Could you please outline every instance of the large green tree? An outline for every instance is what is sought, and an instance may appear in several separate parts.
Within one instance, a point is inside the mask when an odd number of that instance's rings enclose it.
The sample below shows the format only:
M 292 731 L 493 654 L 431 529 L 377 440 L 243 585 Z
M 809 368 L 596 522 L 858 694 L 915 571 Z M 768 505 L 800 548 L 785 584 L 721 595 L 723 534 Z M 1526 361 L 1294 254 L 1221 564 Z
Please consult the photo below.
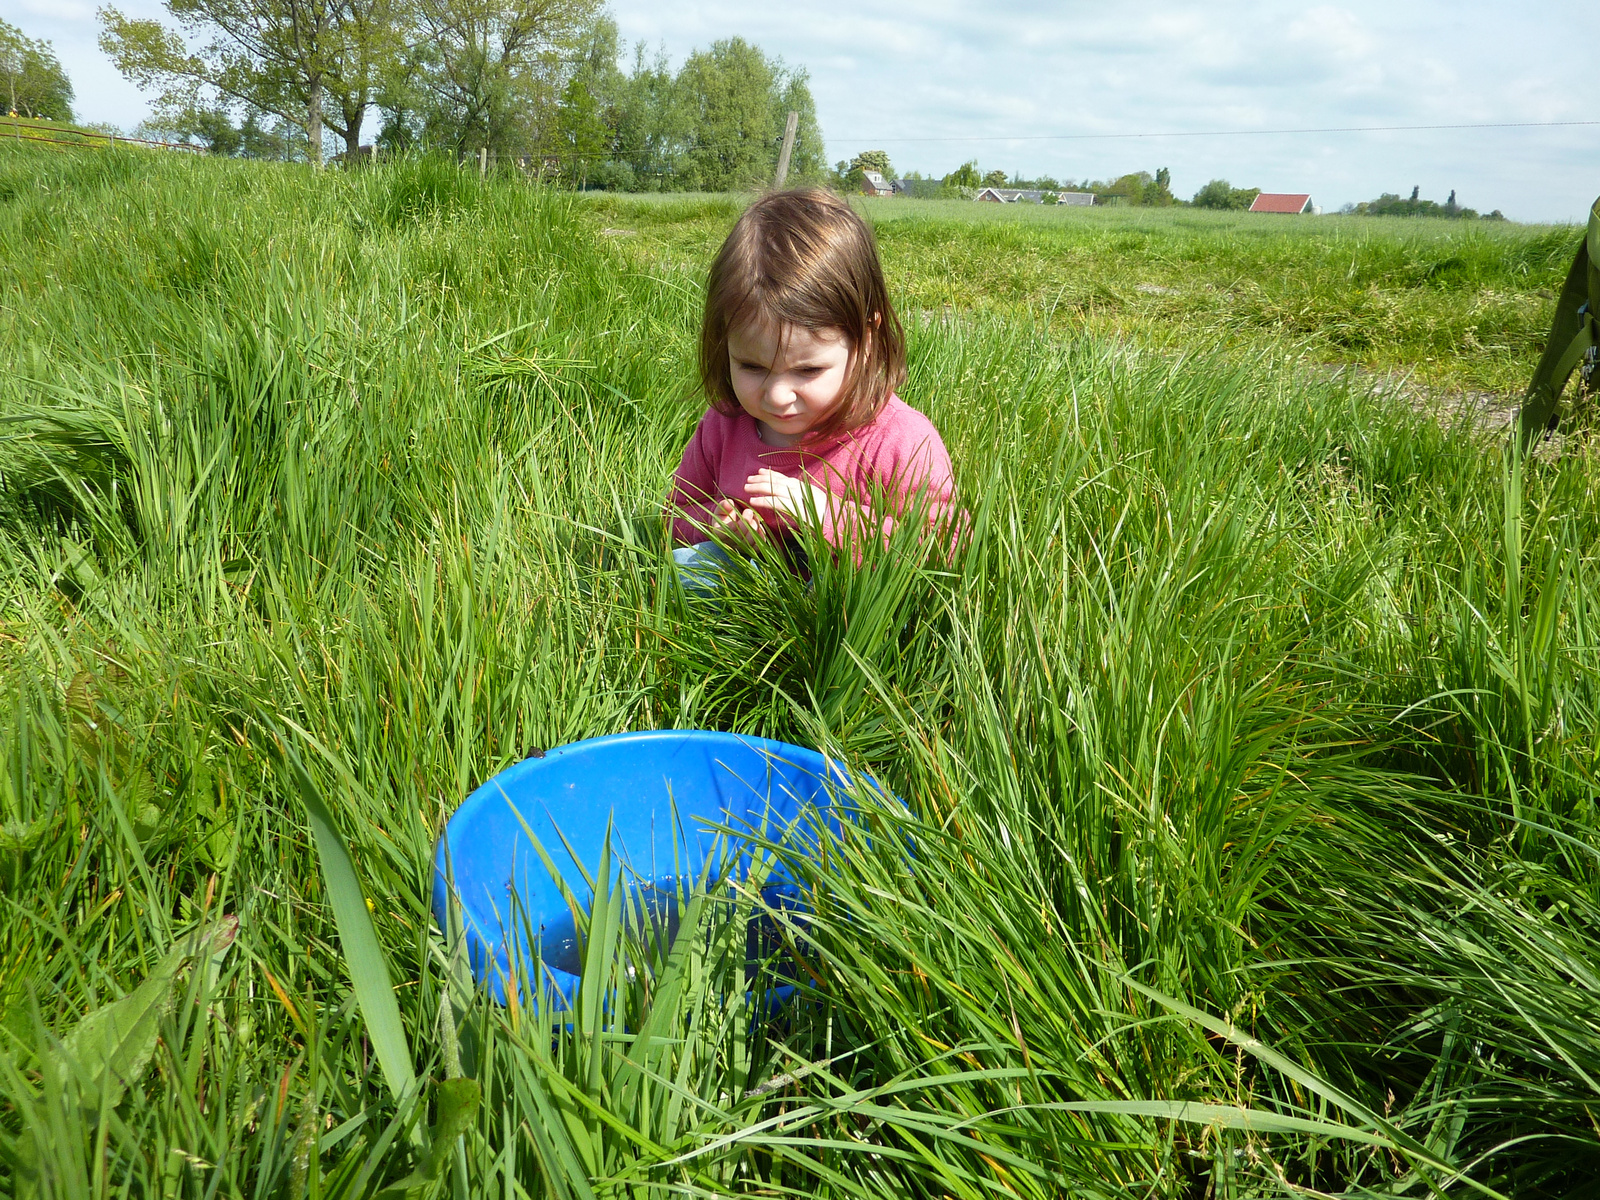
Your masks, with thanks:
M 559 136 L 555 123 L 559 100 L 600 14 L 599 0 L 414 0 L 418 29 L 413 78 L 429 141 L 465 152 L 482 146 L 505 154 L 548 150 Z
M 689 139 L 684 174 L 689 186 L 708 191 L 722 191 L 751 186 L 769 175 L 775 163 L 781 126 L 775 127 L 769 100 L 774 83 L 773 70 L 759 48 L 737 37 L 714 43 L 710 49 L 691 52 L 678 76 L 678 83 L 689 120 Z
M 828 172 L 825 148 L 816 116 L 815 101 L 810 91 L 808 73 L 803 67 L 786 68 L 779 59 L 776 116 L 780 130 L 785 126 L 788 111 L 797 112 L 797 134 L 791 157 L 788 178 L 791 184 L 813 184 L 822 180 Z
M 613 155 L 625 79 L 618 66 L 619 46 L 616 23 L 606 16 L 595 21 L 563 91 L 555 125 L 557 152 L 566 179 L 582 188 Z
M 823 173 L 823 149 L 805 71 L 788 69 L 780 59 L 769 60 L 759 48 L 737 37 L 714 43 L 709 49 L 690 54 L 676 80 L 680 107 L 688 134 L 681 179 L 689 187 L 718 191 L 757 186 L 770 181 L 774 171 L 788 111 L 801 114 L 789 174 L 798 182 L 816 179 Z
M 365 117 L 403 42 L 404 24 L 396 0 L 164 0 L 177 29 L 151 19 L 130 19 L 113 7 L 100 8 L 101 46 L 124 76 L 145 89 L 158 89 L 157 112 L 175 114 L 232 106 L 271 113 L 305 129 L 311 161 L 321 164 L 324 127 L 342 137 L 349 153 L 358 149 Z
M 6 102 L 9 112 L 29 117 L 69 122 L 72 118 L 73 87 L 47 41 L 30 39 L 17 27 L 0 19 L 0 98 Z
M 614 112 L 612 151 L 614 161 L 628 168 L 627 175 L 632 186 L 645 190 L 669 189 L 677 177 L 691 132 L 676 80 L 668 66 L 664 50 L 649 58 L 642 43 L 635 46 L 632 70 L 622 79 Z

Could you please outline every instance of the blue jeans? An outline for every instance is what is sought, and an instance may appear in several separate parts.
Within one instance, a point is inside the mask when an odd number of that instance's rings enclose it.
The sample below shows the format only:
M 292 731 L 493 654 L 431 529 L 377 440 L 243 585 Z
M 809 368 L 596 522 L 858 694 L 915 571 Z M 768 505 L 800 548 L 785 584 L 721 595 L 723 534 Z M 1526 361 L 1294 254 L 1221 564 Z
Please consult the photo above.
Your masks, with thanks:
M 673 551 L 673 558 L 679 581 L 686 594 L 692 597 L 709 597 L 721 590 L 725 576 L 742 565 L 717 543 L 708 540 L 689 546 L 676 547 Z

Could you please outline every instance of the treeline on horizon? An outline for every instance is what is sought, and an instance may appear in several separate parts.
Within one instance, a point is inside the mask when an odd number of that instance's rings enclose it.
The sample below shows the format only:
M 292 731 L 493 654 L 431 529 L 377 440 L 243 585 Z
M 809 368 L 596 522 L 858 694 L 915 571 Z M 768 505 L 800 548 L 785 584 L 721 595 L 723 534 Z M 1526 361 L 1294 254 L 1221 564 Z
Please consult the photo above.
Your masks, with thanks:
M 675 72 L 663 52 L 621 42 L 615 22 L 597 0 L 345 0 L 310 17 L 298 0 L 167 0 L 177 26 L 101 8 L 101 47 L 124 76 L 154 95 L 153 116 L 140 130 L 230 156 L 322 161 L 328 140 L 344 143 L 340 157 L 416 152 L 509 163 L 567 186 L 643 190 L 728 190 L 771 179 L 789 112 L 799 117 L 790 177 L 817 182 L 828 176 L 806 72 L 736 36 L 693 51 Z
M 1235 187 L 1225 179 L 1212 179 L 1186 201 L 1173 194 L 1169 168 L 1128 173 L 1109 181 L 1086 179 L 1075 182 L 1046 175 L 1031 179 L 997 169 L 983 173 L 974 159 L 941 178 L 931 178 L 914 171 L 900 177 L 907 185 L 903 194 L 916 198 L 974 198 L 983 187 L 1040 192 L 1042 203 L 1055 203 L 1063 192 L 1093 193 L 1096 204 L 1142 207 L 1191 207 L 1227 211 L 1247 211 L 1264 189 Z M 1376 200 L 1344 205 L 1338 211 L 1344 215 L 1401 216 L 1428 216 L 1463 219 L 1506 220 L 1500 209 L 1484 214 L 1458 204 L 1454 189 L 1445 204 L 1419 199 L 1419 188 L 1414 188 L 1408 201 L 1393 193 L 1384 193 Z M 836 167 L 836 178 L 848 188 L 857 188 L 868 170 L 877 170 L 886 178 L 895 178 L 885 152 L 867 151 Z
M 438 153 L 474 161 L 481 149 L 496 166 L 510 162 L 559 186 L 622 191 L 716 191 L 755 185 L 771 178 L 789 110 L 799 115 L 789 177 L 796 182 L 823 182 L 828 176 L 807 77 L 739 37 L 692 52 L 678 71 L 670 71 L 663 55 L 648 56 L 643 45 L 633 47 L 631 70 L 623 71 L 616 27 L 608 18 L 596 23 L 589 45 L 561 87 L 525 96 L 523 105 L 498 120 L 474 119 L 472 104 L 444 102 L 423 77 L 414 75 L 382 94 L 376 108 L 380 123 L 375 139 L 358 154 Z M 281 120 L 268 124 L 258 110 L 232 114 L 223 106 L 188 106 L 166 111 L 141 126 L 140 132 L 164 140 L 191 142 L 222 156 L 304 162 L 308 157 L 304 126 Z M 348 148 L 335 157 L 352 158 Z

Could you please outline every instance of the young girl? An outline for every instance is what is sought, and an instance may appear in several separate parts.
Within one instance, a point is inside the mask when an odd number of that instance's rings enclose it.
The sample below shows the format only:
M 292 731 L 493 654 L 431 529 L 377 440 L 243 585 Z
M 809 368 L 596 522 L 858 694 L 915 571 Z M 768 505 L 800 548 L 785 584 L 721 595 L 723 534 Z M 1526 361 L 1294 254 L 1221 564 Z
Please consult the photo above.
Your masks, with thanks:
M 710 269 L 699 351 L 700 378 L 711 406 L 682 455 L 669 505 L 681 574 L 690 590 L 708 591 L 729 559 L 723 547 L 789 539 L 800 523 L 817 523 L 826 541 L 841 550 L 861 536 L 887 537 L 908 507 L 937 522 L 953 511 L 953 482 L 949 457 L 933 423 L 894 394 L 906 377 L 903 333 L 889 300 L 871 231 L 843 200 L 823 190 L 796 190 L 765 195 L 738 219 Z

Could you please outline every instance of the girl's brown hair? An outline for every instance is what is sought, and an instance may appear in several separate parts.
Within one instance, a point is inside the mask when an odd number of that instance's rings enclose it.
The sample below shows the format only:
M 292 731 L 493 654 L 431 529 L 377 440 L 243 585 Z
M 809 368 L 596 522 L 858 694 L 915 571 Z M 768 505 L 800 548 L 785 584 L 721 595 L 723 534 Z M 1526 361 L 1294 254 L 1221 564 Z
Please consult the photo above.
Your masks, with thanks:
M 841 330 L 850 340 L 853 352 L 840 403 L 807 437 L 826 437 L 864 425 L 876 417 L 906 376 L 904 334 L 889 299 L 872 234 L 865 222 L 841 198 L 820 189 L 801 189 L 765 194 L 742 213 L 710 267 L 699 351 L 700 378 L 710 404 L 730 416 L 741 411 L 730 375 L 728 340 L 731 329 L 756 325 L 797 325 L 812 331 Z

